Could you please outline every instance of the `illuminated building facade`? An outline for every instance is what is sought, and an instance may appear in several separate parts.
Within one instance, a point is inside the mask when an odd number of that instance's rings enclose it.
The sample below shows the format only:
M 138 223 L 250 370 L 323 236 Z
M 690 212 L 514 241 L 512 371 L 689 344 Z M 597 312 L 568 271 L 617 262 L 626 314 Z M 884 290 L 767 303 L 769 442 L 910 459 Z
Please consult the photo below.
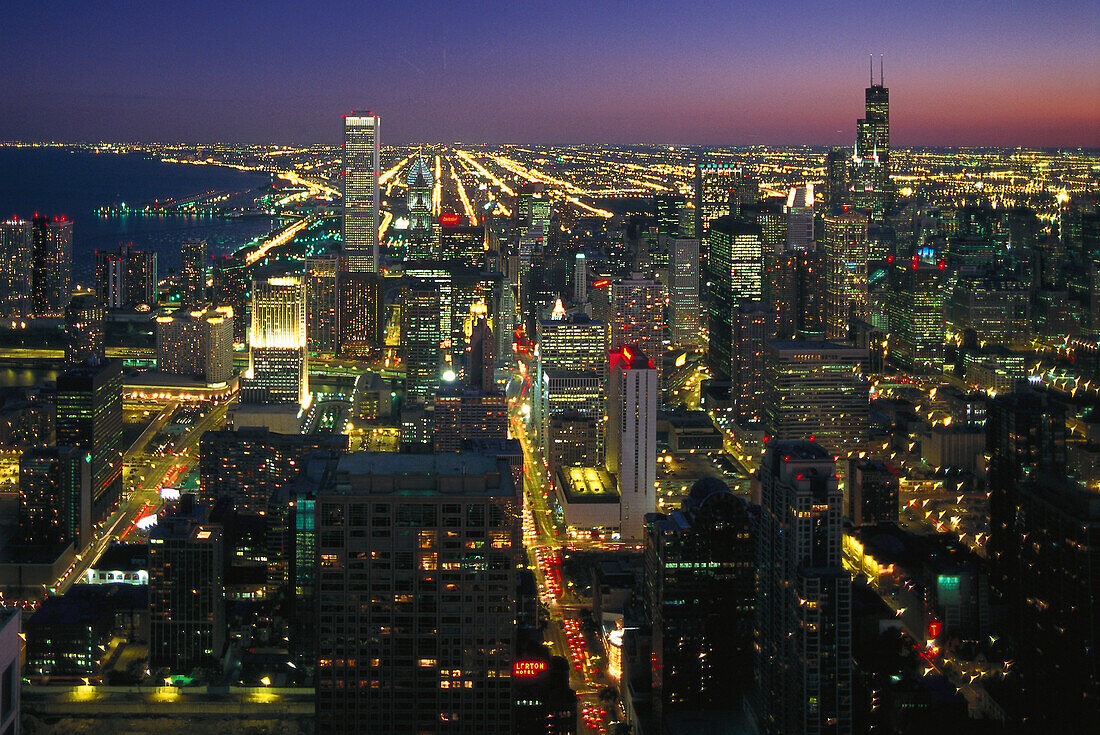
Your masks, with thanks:
M 420 455 L 360 452 L 342 456 L 328 483 L 318 489 L 316 501 L 318 653 L 316 679 L 318 731 L 332 734 L 375 732 L 479 735 L 511 732 L 513 644 L 516 626 L 516 568 L 521 562 L 520 493 L 507 460 L 472 452 Z
M 409 401 L 430 401 L 439 387 L 443 366 L 441 345 L 443 338 L 440 289 L 434 284 L 408 278 L 403 290 L 401 318 L 401 350 L 406 366 L 406 394 Z
M 727 216 L 712 221 L 710 228 L 706 278 L 709 297 L 707 305 L 708 336 L 707 361 L 715 378 L 721 380 L 733 380 L 738 359 L 735 341 L 736 324 L 742 301 L 757 302 L 762 298 L 763 274 L 763 248 L 759 226 Z
M 377 273 L 344 272 L 337 275 L 338 307 L 336 331 L 341 356 L 368 356 L 379 353 L 384 341 L 384 277 Z
M 19 319 L 33 315 L 33 302 L 31 289 L 32 233 L 31 223 L 16 217 L 0 222 L 0 318 Z
M 308 404 L 308 356 L 306 342 L 306 291 L 303 277 L 299 275 L 279 275 L 256 278 L 253 283 L 251 315 L 249 387 L 261 394 L 257 403 L 297 403 L 304 406 Z
M 340 257 L 333 253 L 305 257 L 304 265 L 307 288 L 307 346 L 311 353 L 334 353 L 337 347 L 338 303 L 337 275 Z
M 145 310 L 156 306 L 158 297 L 157 253 L 134 250 L 130 244 L 122 244 L 117 251 L 96 251 L 95 291 L 101 302 L 109 309 L 132 309 Z
M 909 262 L 896 262 L 889 268 L 889 288 L 887 306 L 888 323 L 891 335 L 890 354 L 906 369 L 915 372 L 940 374 L 944 368 L 945 302 L 948 280 L 943 261 L 929 263 L 915 257 Z
M 739 166 L 717 163 L 707 163 L 700 160 L 695 164 L 695 237 L 709 244 L 709 233 L 712 222 L 721 217 L 732 215 L 735 219 L 740 216 L 742 203 L 758 201 L 759 195 L 759 184 Z
M 407 247 L 407 259 L 411 261 L 433 258 L 432 197 L 434 177 L 421 152 L 411 166 L 406 179 L 407 187 L 406 205 L 408 210 L 409 226 L 406 232 Z
M 817 443 L 842 456 L 858 449 L 867 436 L 869 416 L 869 389 L 862 379 L 862 368 L 868 354 L 866 349 L 824 342 L 792 340 L 788 341 L 769 341 L 765 347 L 764 412 L 765 431 L 773 440 L 800 441 L 815 438 Z
M 348 270 L 374 272 L 380 271 L 378 240 L 378 216 L 379 204 L 378 179 L 380 172 L 380 146 L 379 137 L 380 117 L 370 112 L 353 112 L 344 116 L 344 203 L 343 238 Z
M 582 253 L 577 253 L 575 257 L 573 281 L 574 303 L 582 304 L 587 301 L 587 267 L 586 256 Z
M 35 216 L 32 220 L 32 292 L 35 314 L 39 316 L 57 316 L 63 313 L 71 297 L 72 291 L 71 277 L 72 273 L 72 222 L 63 216 L 52 218 Z
M 756 612 L 757 677 L 755 713 L 759 730 L 767 735 L 851 735 L 853 731 L 852 674 L 852 605 L 851 578 L 842 565 L 843 496 L 832 457 L 819 443 L 775 441 L 768 444 L 761 467 L 761 502 L 756 555 L 757 579 Z
M 180 296 L 180 304 L 182 308 L 189 311 L 203 309 L 208 303 L 206 287 L 207 280 L 208 247 L 205 239 L 188 239 L 181 244 L 181 267 L 179 280 Z
M 755 587 L 755 515 L 748 502 L 734 495 L 720 479 L 706 478 L 696 481 L 680 509 L 667 515 L 655 513 L 646 518 L 644 585 L 645 614 L 652 633 L 652 682 L 654 722 L 661 722 L 666 712 L 683 709 L 692 710 L 727 704 L 751 688 Z
M 65 330 L 66 336 L 65 359 L 67 365 L 76 365 L 92 357 L 102 360 L 105 354 L 104 335 L 105 312 L 102 302 L 93 294 L 85 293 L 74 296 L 65 307 Z
M 607 351 L 606 342 L 606 328 L 603 322 L 591 318 L 581 312 L 570 314 L 559 320 L 539 320 L 539 349 L 541 364 L 544 369 L 554 369 L 570 371 L 592 371 L 599 375 L 603 374 Z
M 853 155 L 848 170 L 852 206 L 868 211 L 876 218 L 881 218 L 891 204 L 893 193 L 893 184 L 890 174 L 890 147 L 889 90 L 884 85 L 884 79 L 881 73 L 879 83 L 875 85 L 872 68 L 870 85 L 865 91 L 865 116 L 857 121 L 857 138 Z
M 637 345 L 624 345 L 610 352 L 610 377 L 608 389 L 608 418 L 606 444 L 606 469 L 617 478 L 620 494 L 620 537 L 627 540 L 643 539 L 645 514 L 656 511 L 656 432 L 658 397 L 657 371 L 653 361 Z
M 777 256 L 768 267 L 767 282 L 768 299 L 773 306 L 773 332 L 780 339 L 790 339 L 802 335 L 812 335 L 819 338 L 824 338 L 826 321 L 827 265 L 825 253 L 817 250 L 796 250 L 788 249 Z
M 814 228 L 815 206 L 815 192 L 813 183 L 790 189 L 784 209 L 786 220 L 786 248 L 796 250 L 812 250 L 815 242 Z
M 869 321 L 870 310 L 867 267 L 869 258 L 866 213 L 853 208 L 845 208 L 826 214 L 823 219 L 823 235 L 827 272 L 826 339 L 847 339 L 849 331 L 851 320 Z
M 73 447 L 49 447 L 31 449 L 23 453 L 19 461 L 19 538 L 24 543 L 51 549 L 72 542 L 78 554 L 91 540 L 91 456 L 86 450 Z
M 58 446 L 79 447 L 91 454 L 91 497 L 93 521 L 105 518 L 118 503 L 122 493 L 122 443 L 123 425 L 122 402 L 122 362 L 117 360 L 105 362 L 93 357 L 59 375 L 57 379 L 56 406 L 56 440 Z
M 766 305 L 759 301 L 741 301 L 735 306 L 732 319 L 731 362 L 730 379 L 735 421 L 742 426 L 757 426 L 763 421 L 765 368 L 764 349 L 766 339 L 770 336 L 771 330 L 769 325 L 770 311 Z
M 669 243 L 669 322 L 671 346 L 676 349 L 697 349 L 701 344 L 699 312 L 700 308 L 700 243 L 698 239 L 688 239 L 674 238 Z
M 171 315 L 157 317 L 156 326 L 157 369 L 164 373 L 189 377 L 211 384 L 225 383 L 233 376 L 233 363 L 234 315 L 229 307 L 208 308 L 187 312 L 180 310 Z
M 609 349 L 616 352 L 626 345 L 632 345 L 655 364 L 658 391 L 662 387 L 665 325 L 665 308 L 667 301 L 667 292 L 664 284 L 638 273 L 632 273 L 629 278 L 614 281 L 611 286 L 613 318 L 611 328 Z
M 432 444 L 435 452 L 449 452 L 462 450 L 465 440 L 506 439 L 508 434 L 507 402 L 502 392 L 448 387 L 440 389 L 435 395 L 433 417 L 434 427 Z
M 484 267 L 487 253 L 485 227 L 478 225 L 463 225 L 456 222 L 452 224 L 445 221 L 446 214 L 440 217 L 440 257 L 444 260 L 457 260 L 468 266 L 478 268 Z

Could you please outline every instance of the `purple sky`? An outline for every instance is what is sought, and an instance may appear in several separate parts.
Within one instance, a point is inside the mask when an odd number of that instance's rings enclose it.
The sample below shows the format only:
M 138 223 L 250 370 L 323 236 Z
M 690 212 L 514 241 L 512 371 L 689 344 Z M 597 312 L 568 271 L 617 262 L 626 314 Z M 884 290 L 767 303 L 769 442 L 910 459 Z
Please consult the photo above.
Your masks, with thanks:
M 1100 146 L 1100 4 L 1093 0 L 1036 3 L 888 2 L 743 3 L 696 0 L 599 0 L 556 2 L 382 2 L 316 3 L 269 0 L 263 3 L 209 2 L 98 2 L 8 3 L 0 31 L 0 139 L 338 142 L 342 111 L 366 107 L 383 115 L 383 142 L 445 141 L 563 143 L 568 142 L 722 144 L 848 144 L 861 111 L 868 53 L 885 54 L 895 145 L 975 145 Z

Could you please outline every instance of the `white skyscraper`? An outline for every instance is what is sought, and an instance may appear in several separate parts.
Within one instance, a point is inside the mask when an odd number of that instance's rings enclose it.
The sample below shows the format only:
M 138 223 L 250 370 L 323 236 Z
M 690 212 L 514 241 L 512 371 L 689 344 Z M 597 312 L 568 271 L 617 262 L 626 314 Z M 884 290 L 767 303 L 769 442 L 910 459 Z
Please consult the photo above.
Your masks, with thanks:
M 303 277 L 298 275 L 284 275 L 256 279 L 253 284 L 252 317 L 250 337 L 250 374 L 253 387 L 267 389 L 269 402 L 308 404 L 308 371 L 306 317 L 306 290 Z
M 574 302 L 581 304 L 587 301 L 587 277 L 586 258 L 583 253 L 576 253 L 574 276 Z
M 815 197 L 813 184 L 808 184 L 804 187 L 799 187 L 790 189 L 784 210 L 787 222 L 787 247 L 791 249 L 812 249 L 814 241 L 814 219 Z
M 699 239 L 673 239 L 670 246 L 669 283 L 669 306 L 671 341 L 673 348 L 695 349 L 700 344 L 699 323 L 700 298 L 699 294 L 700 244 Z
M 658 394 L 657 371 L 653 362 L 637 346 L 625 345 L 610 352 L 610 376 L 608 396 L 608 425 L 606 445 L 606 468 L 617 477 L 620 494 L 620 534 L 623 539 L 642 539 L 644 534 L 644 515 L 656 511 L 656 429 Z
M 344 248 L 350 271 L 379 272 L 378 223 L 379 203 L 377 181 L 380 173 L 379 116 L 369 112 L 353 112 L 344 116 L 344 217 L 343 230 Z

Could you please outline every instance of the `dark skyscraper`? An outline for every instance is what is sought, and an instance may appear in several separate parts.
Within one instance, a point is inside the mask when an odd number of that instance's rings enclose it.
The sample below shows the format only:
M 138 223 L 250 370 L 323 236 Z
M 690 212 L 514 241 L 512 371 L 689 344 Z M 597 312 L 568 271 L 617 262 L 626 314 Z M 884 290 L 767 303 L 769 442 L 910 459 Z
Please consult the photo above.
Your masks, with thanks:
M 181 307 L 189 311 L 201 309 L 208 303 L 206 290 L 207 278 L 207 242 L 202 239 L 192 239 L 184 241 L 181 245 L 181 267 L 179 281 Z
M 105 311 L 102 303 L 93 293 L 83 293 L 73 297 L 65 307 L 65 331 L 66 337 L 65 360 L 68 365 L 75 365 L 93 357 L 102 360 L 105 355 L 104 335 L 105 323 Z
M 379 273 L 344 272 L 337 274 L 338 304 L 338 335 L 341 355 L 366 356 L 377 352 L 382 347 L 384 338 L 384 304 L 383 295 L 384 279 Z
M 234 342 L 244 343 L 248 320 L 249 293 L 251 280 L 251 271 L 243 257 L 225 255 L 214 259 L 213 284 L 213 298 L 215 307 L 227 306 L 233 309 L 234 321 Z
M 338 306 L 338 295 L 337 280 L 339 258 L 334 252 L 320 255 L 307 257 L 305 263 L 307 294 L 307 346 L 310 351 L 331 353 L 335 351 L 337 344 Z
M 876 219 L 881 218 L 891 203 L 892 191 L 892 181 L 890 177 L 890 141 L 889 90 L 885 86 L 881 68 L 879 83 L 875 84 L 872 66 L 870 86 L 865 91 L 865 116 L 857 121 L 857 135 L 855 149 L 849 168 L 849 176 L 852 206 L 870 211 Z
M 95 288 L 100 301 L 109 309 L 125 309 L 152 307 L 157 304 L 157 253 L 135 250 L 128 244 L 119 246 L 118 251 L 96 251 Z
M 32 221 L 32 294 L 35 314 L 53 316 L 62 314 L 71 297 L 72 253 L 72 222 L 64 217 L 49 218 L 36 216 Z
M 122 490 L 122 436 L 123 428 L 122 405 L 122 363 L 118 361 L 103 361 L 93 357 L 59 375 L 57 381 L 56 399 L 57 411 L 57 442 L 59 446 L 80 447 L 91 454 L 91 497 L 93 522 L 107 516 L 120 499 Z
M 24 543 L 50 547 L 72 542 L 78 554 L 89 543 L 91 518 L 90 477 L 90 456 L 87 451 L 73 447 L 50 447 L 28 450 L 19 460 L 19 492 L 21 501 L 19 517 L 19 536 Z

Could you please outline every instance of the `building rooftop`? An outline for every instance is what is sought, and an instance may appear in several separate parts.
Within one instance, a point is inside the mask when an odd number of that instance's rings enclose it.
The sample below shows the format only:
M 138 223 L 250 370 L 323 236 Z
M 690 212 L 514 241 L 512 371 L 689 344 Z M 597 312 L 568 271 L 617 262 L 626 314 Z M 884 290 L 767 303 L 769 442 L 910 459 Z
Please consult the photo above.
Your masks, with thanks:
M 785 461 L 804 461 L 825 460 L 832 461 L 832 457 L 820 444 L 810 441 L 779 441 L 768 444 L 768 449 L 773 451 Z
M 365 493 L 412 495 L 432 495 L 440 493 L 470 494 L 512 497 L 517 491 L 512 480 L 512 470 L 506 458 L 467 451 L 438 454 L 405 454 L 390 452 L 353 452 L 340 457 L 337 464 L 335 483 L 329 483 L 324 492 L 354 495 Z M 480 483 L 463 482 L 462 478 L 473 478 L 486 477 L 488 482 Z M 396 482 L 370 482 L 368 478 L 396 478 Z
M 620 498 L 615 477 L 603 467 L 561 467 L 558 471 L 559 481 L 567 500 L 570 504 L 577 503 L 618 503 Z

